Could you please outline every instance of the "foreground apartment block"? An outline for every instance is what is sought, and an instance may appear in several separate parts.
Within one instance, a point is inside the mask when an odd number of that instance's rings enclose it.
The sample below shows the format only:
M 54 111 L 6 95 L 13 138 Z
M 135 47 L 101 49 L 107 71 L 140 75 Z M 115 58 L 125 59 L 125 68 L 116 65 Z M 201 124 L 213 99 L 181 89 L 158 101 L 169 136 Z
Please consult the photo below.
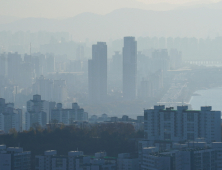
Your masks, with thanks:
M 221 111 L 212 111 L 212 106 L 201 107 L 201 110 L 188 110 L 188 106 L 178 106 L 176 111 L 171 107 L 165 109 L 164 105 L 161 106 L 154 106 L 154 109 L 144 110 L 144 119 L 145 139 L 151 141 L 155 141 L 166 140 L 175 142 L 184 141 L 194 141 L 199 138 L 203 138 L 207 143 L 216 142 L 221 142 Z
M 0 170 L 31 170 L 31 152 L 29 151 L 23 151 L 23 148 L 15 147 L 8 147 L 7 149 L 5 145 L 0 145 Z
M 221 170 L 222 168 L 222 144 L 221 142 L 217 142 L 209 144 L 208 144 L 204 142 L 197 143 L 198 142 L 194 143 L 180 144 L 174 145 L 174 147 L 168 150 L 164 151 L 160 151 L 159 148 L 152 147 L 144 148 L 143 151 L 142 170 L 197 170 Z
M 115 158 L 107 157 L 105 152 L 103 152 L 95 153 L 95 156 L 85 156 L 82 151 L 72 151 L 68 152 L 68 155 L 66 156 L 57 155 L 57 151 L 55 150 L 48 150 L 50 151 L 45 151 L 44 155 L 35 156 L 35 170 L 116 170 L 116 162 Z

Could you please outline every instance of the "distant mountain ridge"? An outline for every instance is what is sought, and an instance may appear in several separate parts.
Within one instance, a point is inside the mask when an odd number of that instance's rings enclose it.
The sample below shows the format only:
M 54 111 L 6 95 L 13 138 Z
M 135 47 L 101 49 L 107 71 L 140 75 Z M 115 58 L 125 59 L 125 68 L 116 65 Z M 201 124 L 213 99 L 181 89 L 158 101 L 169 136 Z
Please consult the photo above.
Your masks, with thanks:
M 20 19 L 21 18 L 10 16 L 6 16 L 2 15 L 1 17 L 0 15 L 0 24 L 6 24 L 12 22 L 13 22 Z
M 105 15 L 101 15 L 90 13 L 83 13 L 71 18 L 61 19 L 30 18 L 21 19 L 10 23 L 0 25 L 0 30 L 23 31 L 65 31 L 69 32 L 73 35 L 73 39 L 80 40 L 84 40 L 88 38 L 92 40 L 106 40 L 110 38 L 119 38 L 127 35 L 138 36 L 171 36 L 178 37 L 176 36 L 203 37 L 217 35 L 222 35 L 222 14 L 222 9 L 214 9 L 203 7 L 200 8 L 184 9 L 178 10 L 160 11 L 145 10 L 130 8 L 119 9 Z M 220 2 L 221 6 L 222 2 Z

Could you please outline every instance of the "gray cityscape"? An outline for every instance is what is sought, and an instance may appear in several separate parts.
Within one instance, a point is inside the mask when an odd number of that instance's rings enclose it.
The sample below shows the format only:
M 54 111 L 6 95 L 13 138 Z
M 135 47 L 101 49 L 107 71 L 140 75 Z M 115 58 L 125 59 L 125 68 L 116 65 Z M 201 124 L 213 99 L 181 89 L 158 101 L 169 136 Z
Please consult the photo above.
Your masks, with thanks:
M 195 0 L 90 0 L 62 0 L 23 0 L 19 1 L 7 0 L 0 0 L 0 170 L 222 170 L 222 51 L 222 0 L 207 0 L 203 1 Z

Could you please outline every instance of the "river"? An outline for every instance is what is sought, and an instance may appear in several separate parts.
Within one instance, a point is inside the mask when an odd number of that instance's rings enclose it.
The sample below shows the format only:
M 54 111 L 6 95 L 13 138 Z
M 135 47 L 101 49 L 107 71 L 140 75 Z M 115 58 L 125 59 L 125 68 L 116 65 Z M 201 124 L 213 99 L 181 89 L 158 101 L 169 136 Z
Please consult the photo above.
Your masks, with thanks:
M 220 88 L 215 88 L 203 90 L 200 90 L 196 91 L 194 96 L 192 96 L 189 102 L 189 104 L 191 104 L 193 110 L 200 110 L 200 107 L 203 106 L 212 106 L 212 110 L 217 110 L 222 111 L 222 87 L 218 87 Z

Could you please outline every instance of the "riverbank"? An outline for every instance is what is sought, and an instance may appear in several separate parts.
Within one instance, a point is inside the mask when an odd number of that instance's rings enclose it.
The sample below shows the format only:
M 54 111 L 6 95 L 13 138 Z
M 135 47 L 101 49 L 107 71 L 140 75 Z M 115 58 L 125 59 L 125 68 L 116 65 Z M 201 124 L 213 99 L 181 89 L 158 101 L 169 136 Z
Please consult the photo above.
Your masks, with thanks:
M 194 109 L 200 109 L 201 106 L 212 106 L 213 111 L 214 110 L 218 110 L 222 111 L 222 93 L 222 87 L 214 87 L 216 88 L 206 89 L 195 91 L 196 94 L 200 94 L 199 95 L 191 96 L 189 103 L 192 107 Z

